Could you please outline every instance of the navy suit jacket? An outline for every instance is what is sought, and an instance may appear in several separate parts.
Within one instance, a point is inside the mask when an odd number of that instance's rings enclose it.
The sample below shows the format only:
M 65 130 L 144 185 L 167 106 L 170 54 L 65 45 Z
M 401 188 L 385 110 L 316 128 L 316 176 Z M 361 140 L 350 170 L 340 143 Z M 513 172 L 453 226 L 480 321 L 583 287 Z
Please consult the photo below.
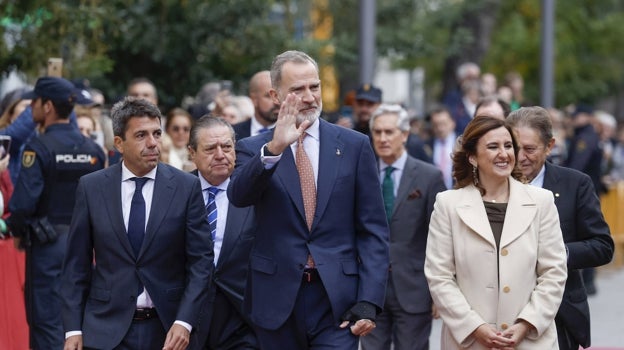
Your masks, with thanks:
M 425 253 L 430 219 L 437 193 L 446 190 L 442 177 L 442 172 L 432 165 L 408 156 L 399 184 L 390 222 L 390 251 L 391 273 L 397 299 L 402 308 L 409 313 L 419 313 L 430 312 L 432 302 L 424 272 Z
M 613 257 L 614 245 L 608 226 L 602 214 L 599 200 L 596 194 L 590 177 L 578 171 L 562 167 L 546 162 L 545 175 L 543 187 L 553 192 L 556 206 L 558 210 L 561 229 L 568 252 L 568 276 L 562 302 L 556 317 L 563 323 L 570 334 L 584 347 L 590 346 L 590 320 L 589 307 L 580 269 L 594 267 L 609 263 Z
M 121 162 L 108 168 L 82 177 L 78 186 L 74 211 L 68 239 L 68 251 L 64 263 L 62 295 L 64 330 L 82 330 L 84 346 L 96 348 L 112 348 L 118 345 L 130 327 L 135 309 L 139 281 L 146 287 L 166 331 L 176 319 L 186 322 L 197 327 L 200 312 L 206 306 L 213 268 L 213 249 L 199 179 L 163 163 L 158 164 L 154 185 L 152 205 L 146 228 L 145 237 L 139 254 L 136 258 L 128 240 L 123 218 L 121 200 Z
M 258 223 L 254 245 L 251 252 L 248 291 L 245 298 L 245 307 L 255 324 L 266 329 L 276 329 L 284 323 L 292 312 L 301 283 L 308 253 L 312 255 L 330 301 L 334 318 L 338 323 L 342 314 L 359 301 L 367 301 L 381 308 L 384 300 L 388 269 L 388 230 L 374 155 L 367 136 L 319 119 L 320 144 L 316 210 L 311 230 L 307 228 L 299 177 L 290 147 L 286 148 L 279 162 L 272 169 L 265 169 L 260 157 L 261 146 L 273 138 L 273 131 L 241 140 L 237 144 L 237 165 L 228 188 L 228 196 L 233 204 L 239 206 L 255 205 L 256 219 Z
M 201 316 L 200 328 L 197 342 L 201 345 L 205 344 L 212 323 L 229 322 L 230 320 L 219 317 L 220 314 L 228 314 L 232 311 L 222 312 L 223 308 L 234 308 L 242 319 L 246 319 L 243 310 L 243 299 L 246 285 L 250 251 L 252 246 L 256 228 L 255 217 L 252 206 L 239 208 L 229 203 L 224 235 L 219 258 L 215 267 L 210 297 L 211 307 L 205 308 L 206 314 Z M 214 304 L 217 290 L 225 296 L 229 302 L 218 305 Z M 192 174 L 198 177 L 198 170 L 193 170 Z M 217 329 L 232 329 L 224 326 Z M 223 334 L 224 338 L 230 334 Z
M 245 138 L 251 136 L 251 119 L 232 125 L 235 132 L 235 136 L 237 141 L 243 138 Z

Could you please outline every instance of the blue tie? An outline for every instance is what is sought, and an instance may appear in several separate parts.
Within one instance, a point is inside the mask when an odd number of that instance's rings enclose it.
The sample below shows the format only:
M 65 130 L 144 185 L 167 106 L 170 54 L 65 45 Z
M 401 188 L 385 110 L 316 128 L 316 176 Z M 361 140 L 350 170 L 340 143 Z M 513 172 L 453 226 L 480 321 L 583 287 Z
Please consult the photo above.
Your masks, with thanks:
M 131 205 L 128 224 L 128 238 L 136 257 L 138 257 L 145 233 L 146 213 L 146 208 L 144 199 L 142 193 L 142 188 L 149 178 L 138 178 L 136 177 L 131 179 L 135 182 L 135 191 L 133 195 Z
M 259 135 L 260 134 L 267 132 L 271 129 L 265 127 L 258 130 Z
M 220 190 L 219 188 L 215 187 L 210 187 L 207 189 L 208 193 L 208 201 L 206 207 L 207 215 L 207 219 L 209 223 L 211 235 L 212 240 L 214 241 L 216 236 L 217 212 L 216 199 L 215 201 L 216 195 Z
M 389 166 L 385 168 L 385 174 L 382 185 L 382 192 L 383 198 L 387 219 L 389 224 L 391 220 L 394 201 L 395 197 L 394 196 L 394 182 L 391 175 L 395 168 Z

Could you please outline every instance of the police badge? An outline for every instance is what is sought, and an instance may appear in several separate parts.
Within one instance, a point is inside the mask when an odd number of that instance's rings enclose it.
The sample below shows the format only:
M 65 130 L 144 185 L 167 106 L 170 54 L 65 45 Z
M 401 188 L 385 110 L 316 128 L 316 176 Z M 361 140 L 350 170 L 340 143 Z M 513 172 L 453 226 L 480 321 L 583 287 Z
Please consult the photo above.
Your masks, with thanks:
M 23 154 L 22 161 L 22 165 L 24 168 L 28 168 L 32 166 L 34 163 L 36 157 L 36 153 L 33 151 L 24 151 Z

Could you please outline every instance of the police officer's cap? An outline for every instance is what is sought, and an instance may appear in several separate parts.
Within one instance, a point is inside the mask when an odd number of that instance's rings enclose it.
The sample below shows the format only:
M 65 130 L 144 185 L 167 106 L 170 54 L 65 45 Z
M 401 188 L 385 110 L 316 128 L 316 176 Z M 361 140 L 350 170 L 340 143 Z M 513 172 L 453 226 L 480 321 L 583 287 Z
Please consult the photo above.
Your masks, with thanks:
M 366 100 L 375 103 L 381 103 L 382 99 L 382 90 L 376 87 L 371 84 L 362 84 L 356 91 L 355 100 Z
M 579 103 L 576 107 L 572 115 L 573 118 L 582 113 L 592 115 L 594 112 L 594 110 L 592 106 L 584 103 Z
M 42 77 L 37 80 L 34 90 L 27 92 L 22 95 L 22 99 L 30 99 L 43 98 L 57 102 L 66 102 L 72 104 L 79 104 L 84 105 L 93 104 L 93 101 L 91 100 L 89 95 L 84 94 L 82 90 L 75 88 L 73 84 L 66 79 L 55 77 Z

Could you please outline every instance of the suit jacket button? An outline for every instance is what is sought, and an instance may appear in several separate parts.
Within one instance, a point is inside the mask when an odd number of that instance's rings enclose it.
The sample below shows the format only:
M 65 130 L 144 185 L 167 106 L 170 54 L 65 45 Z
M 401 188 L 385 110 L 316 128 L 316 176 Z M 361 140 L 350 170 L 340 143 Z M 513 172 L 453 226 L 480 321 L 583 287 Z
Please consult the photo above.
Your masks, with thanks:
M 510 287 L 508 286 L 504 286 L 503 291 L 505 293 L 509 293 L 510 291 Z
M 501 250 L 501 255 L 503 256 L 507 256 L 508 254 L 508 250 L 504 248 L 504 249 Z
M 501 325 L 501 329 L 504 330 L 505 330 L 509 327 L 508 324 L 504 323 L 502 324 Z

